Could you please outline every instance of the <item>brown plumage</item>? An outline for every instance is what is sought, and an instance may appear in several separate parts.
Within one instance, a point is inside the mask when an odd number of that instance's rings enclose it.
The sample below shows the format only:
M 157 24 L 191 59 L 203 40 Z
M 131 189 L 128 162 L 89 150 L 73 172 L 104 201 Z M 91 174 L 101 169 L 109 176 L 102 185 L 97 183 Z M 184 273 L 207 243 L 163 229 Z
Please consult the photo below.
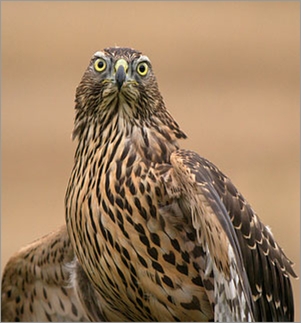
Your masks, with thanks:
M 127 48 L 109 48 L 94 54 L 76 92 L 74 139 L 78 141 L 73 168 L 66 193 L 66 227 L 37 241 L 18 252 L 7 264 L 2 281 L 2 320 L 67 320 L 144 321 L 285 321 L 294 319 L 293 295 L 289 275 L 296 277 L 289 260 L 275 241 L 269 228 L 263 225 L 251 207 L 228 178 L 211 163 L 194 152 L 180 149 L 177 141 L 186 137 L 165 107 L 149 59 L 137 51 Z
M 74 288 L 70 283 L 70 278 L 72 270 L 72 262 L 74 258 L 74 253 L 65 225 L 55 232 L 53 232 L 37 240 L 18 251 L 9 261 L 5 268 L 2 280 L 1 321 L 41 321 L 87 321 L 82 305 L 79 302 Z

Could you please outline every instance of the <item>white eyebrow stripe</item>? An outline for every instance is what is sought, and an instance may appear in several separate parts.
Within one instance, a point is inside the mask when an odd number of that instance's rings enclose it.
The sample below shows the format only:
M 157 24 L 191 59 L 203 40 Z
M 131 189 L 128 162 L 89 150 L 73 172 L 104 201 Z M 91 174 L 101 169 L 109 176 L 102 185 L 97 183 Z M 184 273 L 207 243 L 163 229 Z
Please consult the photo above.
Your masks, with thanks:
M 142 61 L 146 61 L 150 62 L 150 60 L 147 56 L 143 55 L 142 55 L 138 58 L 138 62 Z
M 94 53 L 94 56 L 97 57 L 102 57 L 106 54 L 105 53 L 101 51 L 98 51 Z

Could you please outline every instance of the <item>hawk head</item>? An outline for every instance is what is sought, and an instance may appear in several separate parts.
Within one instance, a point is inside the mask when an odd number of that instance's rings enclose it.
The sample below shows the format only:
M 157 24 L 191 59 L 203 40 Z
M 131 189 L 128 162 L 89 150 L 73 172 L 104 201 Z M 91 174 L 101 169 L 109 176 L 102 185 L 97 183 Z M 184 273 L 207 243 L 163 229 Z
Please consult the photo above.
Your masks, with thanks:
M 119 114 L 129 124 L 140 126 L 149 125 L 154 115 L 160 118 L 164 124 L 168 123 L 173 128 L 178 128 L 178 126 L 166 110 L 153 70 L 151 62 L 147 56 L 141 54 L 141 52 L 128 48 L 113 47 L 98 51 L 94 54 L 87 69 L 86 70 L 76 92 L 76 115 L 75 126 L 73 137 L 80 135 L 88 123 L 98 123 L 103 129 L 112 118 L 114 114 Z

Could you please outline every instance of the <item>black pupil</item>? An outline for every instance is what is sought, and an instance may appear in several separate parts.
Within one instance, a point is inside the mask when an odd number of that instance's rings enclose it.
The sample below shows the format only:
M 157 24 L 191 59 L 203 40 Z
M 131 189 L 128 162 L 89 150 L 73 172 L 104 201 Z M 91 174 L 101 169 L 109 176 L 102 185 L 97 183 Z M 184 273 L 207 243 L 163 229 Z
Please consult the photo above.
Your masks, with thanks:
M 145 65 L 143 64 L 142 63 L 139 67 L 139 71 L 142 73 L 144 73 L 146 69 Z
M 101 69 L 104 67 L 104 62 L 103 61 L 99 61 L 98 64 L 98 68 Z

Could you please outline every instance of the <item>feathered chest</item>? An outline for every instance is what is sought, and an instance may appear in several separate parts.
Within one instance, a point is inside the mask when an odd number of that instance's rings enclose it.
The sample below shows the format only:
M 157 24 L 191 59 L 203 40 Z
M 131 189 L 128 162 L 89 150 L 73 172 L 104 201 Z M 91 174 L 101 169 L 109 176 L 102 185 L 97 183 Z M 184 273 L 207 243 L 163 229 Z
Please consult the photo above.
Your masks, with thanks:
M 146 265 L 146 261 L 138 250 L 145 247 L 148 238 L 142 236 L 145 230 L 145 224 L 151 217 L 156 218 L 158 210 L 157 196 L 163 195 L 148 161 L 144 162 L 134 149 L 134 144 L 127 140 L 121 139 L 117 136 L 113 141 L 94 152 L 89 159 L 78 163 L 78 167 L 74 169 L 66 198 L 67 213 L 67 225 L 78 259 L 96 288 L 104 297 L 116 295 L 116 286 L 119 285 L 120 296 L 113 297 L 128 299 L 128 293 L 132 292 L 134 298 L 134 290 L 130 289 L 128 284 L 137 284 L 137 265 L 131 265 L 132 262 Z
M 146 134 L 141 133 L 145 131 L 137 128 L 131 131 L 113 131 L 119 128 L 112 128 L 103 132 L 109 139 L 102 143 L 87 144 L 79 143 L 76 161 L 69 184 L 66 196 L 67 223 L 77 249 L 79 258 L 91 258 L 88 262 L 92 268 L 96 258 L 101 257 L 103 252 L 107 252 L 108 244 L 115 249 L 115 243 L 119 240 L 129 239 L 132 234 L 137 232 L 134 225 L 151 216 L 155 217 L 158 208 L 157 195 L 163 195 L 159 184 L 152 170 L 152 158 L 156 158 L 159 153 L 157 148 L 149 145 L 155 140 Z M 94 251 L 88 252 L 83 246 L 88 244 L 92 246 L 88 249 Z M 86 265 L 88 259 L 82 259 Z M 165 155 L 169 149 L 164 149 Z M 145 157 L 144 150 L 149 158 Z M 94 129 L 91 133 L 95 133 Z

